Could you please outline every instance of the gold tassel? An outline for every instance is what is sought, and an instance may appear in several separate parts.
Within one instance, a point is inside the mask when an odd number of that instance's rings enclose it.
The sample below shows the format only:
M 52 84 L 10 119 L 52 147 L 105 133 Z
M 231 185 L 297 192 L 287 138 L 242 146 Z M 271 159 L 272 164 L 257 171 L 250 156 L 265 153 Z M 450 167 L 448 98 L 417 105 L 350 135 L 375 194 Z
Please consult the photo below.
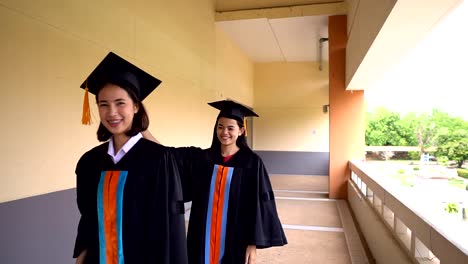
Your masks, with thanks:
M 247 137 L 247 122 L 245 116 L 243 120 L 244 122 L 244 127 L 245 133 L 245 137 Z
M 85 125 L 90 125 L 91 123 L 91 115 L 90 111 L 89 98 L 88 93 L 89 95 L 87 84 L 85 88 L 85 93 L 83 103 L 82 120 L 82 124 Z

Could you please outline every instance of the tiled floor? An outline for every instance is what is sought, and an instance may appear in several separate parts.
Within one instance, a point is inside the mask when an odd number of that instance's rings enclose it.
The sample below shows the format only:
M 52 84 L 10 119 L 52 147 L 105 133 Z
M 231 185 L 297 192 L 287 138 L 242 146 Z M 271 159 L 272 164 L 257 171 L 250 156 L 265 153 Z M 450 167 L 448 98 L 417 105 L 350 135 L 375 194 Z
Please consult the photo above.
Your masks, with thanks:
M 323 227 L 342 227 L 340 219 L 335 202 L 333 201 L 298 200 L 285 200 L 277 198 L 276 202 L 278 211 L 282 224 L 294 225 L 318 226 Z
M 272 248 L 257 250 L 257 263 L 262 264 L 282 264 L 286 263 L 303 264 L 310 264 L 314 263 L 321 264 L 329 263 L 336 264 L 350 264 L 351 262 L 347 249 L 345 238 L 343 232 L 306 231 L 285 229 L 285 231 L 289 244 L 282 247 Z
M 311 191 L 315 191 L 328 192 L 328 176 L 321 176 L 299 175 L 271 175 L 270 179 L 273 187 L 276 190 L 294 190 Z
M 258 250 L 258 263 L 264 264 L 295 263 L 299 264 L 320 263 L 347 264 L 351 262 L 346 241 L 345 235 L 336 204 L 337 201 L 328 199 L 328 177 L 322 176 L 288 175 L 272 175 L 271 180 L 275 193 L 278 212 L 287 236 L 289 244 L 283 247 Z

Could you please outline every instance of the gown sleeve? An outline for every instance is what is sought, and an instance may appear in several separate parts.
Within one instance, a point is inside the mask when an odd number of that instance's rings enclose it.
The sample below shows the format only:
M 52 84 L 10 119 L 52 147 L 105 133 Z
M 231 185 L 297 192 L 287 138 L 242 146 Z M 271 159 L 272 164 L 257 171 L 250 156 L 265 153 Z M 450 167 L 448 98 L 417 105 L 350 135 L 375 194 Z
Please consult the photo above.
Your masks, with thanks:
M 258 190 L 256 200 L 256 215 L 254 227 L 254 236 L 249 243 L 251 245 L 255 245 L 259 248 L 266 248 L 276 246 L 282 246 L 288 243 L 277 212 L 274 195 L 268 173 L 261 159 L 258 158 L 256 171 L 257 173 L 257 186 Z
M 82 251 L 86 250 L 91 247 L 92 235 L 94 234 L 93 227 L 93 211 L 90 207 L 90 203 L 92 199 L 90 196 L 93 192 L 91 192 L 90 187 L 90 182 L 86 181 L 86 177 L 88 169 L 90 165 L 86 155 L 84 155 L 79 161 L 75 170 L 76 176 L 76 196 L 78 209 L 81 215 L 79 222 L 73 255 L 74 258 L 76 258 L 80 255 Z
M 199 165 L 203 150 L 197 147 L 181 147 L 177 148 L 171 147 L 170 150 L 174 157 L 179 173 L 182 184 L 184 202 L 191 201 L 193 197 L 192 188 L 194 181 L 196 178 L 197 166 Z
M 157 196 L 152 199 L 152 209 L 150 215 L 151 222 L 149 236 L 150 240 L 155 240 L 149 244 L 158 245 L 164 247 L 163 253 L 165 259 L 164 263 L 171 264 L 188 264 L 187 255 L 183 253 L 187 251 L 185 233 L 185 226 L 183 196 L 181 187 L 182 185 L 178 170 L 177 163 L 174 157 L 170 151 L 166 151 L 163 156 L 159 166 L 157 175 L 158 181 L 154 183 L 155 193 Z M 162 230 L 166 238 L 166 243 L 159 245 L 157 241 L 161 241 L 161 226 L 166 227 Z M 164 184 L 160 181 L 164 178 Z M 165 213 L 166 217 L 161 216 Z

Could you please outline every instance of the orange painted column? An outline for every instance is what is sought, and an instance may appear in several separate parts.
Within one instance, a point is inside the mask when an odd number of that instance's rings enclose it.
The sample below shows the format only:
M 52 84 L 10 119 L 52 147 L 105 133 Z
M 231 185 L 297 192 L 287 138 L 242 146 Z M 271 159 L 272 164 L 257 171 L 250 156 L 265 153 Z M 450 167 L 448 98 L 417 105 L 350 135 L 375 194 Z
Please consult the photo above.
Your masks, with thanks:
M 364 158 L 365 136 L 365 116 L 364 91 L 347 91 L 345 82 L 347 31 L 347 15 L 329 16 L 329 97 L 330 107 L 329 111 L 330 133 L 330 141 L 329 194 L 330 198 L 341 199 L 347 199 L 347 181 L 350 177 L 350 173 L 348 161 L 354 159 L 360 159 Z

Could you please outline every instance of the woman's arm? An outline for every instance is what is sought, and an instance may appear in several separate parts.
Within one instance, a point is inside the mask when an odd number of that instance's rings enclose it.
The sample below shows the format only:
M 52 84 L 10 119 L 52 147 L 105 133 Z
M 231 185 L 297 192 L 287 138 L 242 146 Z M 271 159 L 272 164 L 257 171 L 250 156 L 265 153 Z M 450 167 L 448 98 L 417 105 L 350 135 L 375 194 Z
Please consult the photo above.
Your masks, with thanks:
M 250 223 L 249 229 L 252 230 L 249 238 L 246 242 L 250 245 L 255 245 L 259 249 L 277 246 L 282 246 L 288 243 L 279 218 L 276 206 L 274 194 L 269 177 L 268 173 L 260 157 L 255 157 L 257 165 L 253 166 L 253 170 L 250 178 L 257 181 L 250 184 L 255 187 L 255 197 L 250 197 L 252 200 L 251 206 L 254 206 L 250 209 L 255 211 L 255 216 Z
M 83 264 L 86 262 L 84 262 L 86 257 L 87 251 L 88 250 L 83 250 L 77 258 L 76 260 L 76 264 Z
M 201 159 L 202 153 L 202 149 L 197 147 L 166 147 L 171 152 L 175 159 L 178 170 L 182 183 L 182 187 L 184 195 L 184 202 L 192 201 L 192 182 L 196 169 L 197 165 Z M 149 130 L 144 130 L 146 131 L 141 132 L 144 138 L 162 145 L 151 133 Z
M 245 258 L 245 264 L 256 264 L 256 246 L 254 245 L 250 245 L 248 246 L 247 246 Z

